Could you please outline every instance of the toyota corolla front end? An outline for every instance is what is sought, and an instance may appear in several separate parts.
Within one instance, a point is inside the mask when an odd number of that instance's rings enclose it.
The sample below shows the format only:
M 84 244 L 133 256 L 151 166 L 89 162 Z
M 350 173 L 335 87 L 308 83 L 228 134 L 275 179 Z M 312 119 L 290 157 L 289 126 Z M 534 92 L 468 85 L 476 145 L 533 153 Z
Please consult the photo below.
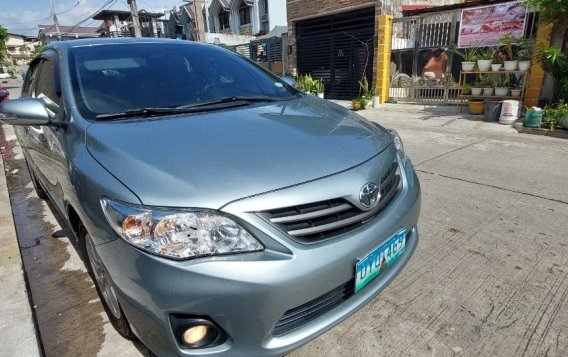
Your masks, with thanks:
M 375 298 L 406 265 L 417 245 L 421 187 L 398 134 L 325 100 L 305 95 L 249 61 L 218 47 L 180 41 L 114 39 L 65 42 L 49 46 L 32 65 L 30 71 L 41 74 L 27 77 L 24 92 L 33 97 L 14 100 L 0 106 L 4 122 L 21 126 L 42 124 L 45 135 L 40 141 L 25 130 L 17 130 L 38 192 L 47 194 L 70 224 L 112 325 L 125 337 L 136 336 L 159 356 L 282 356 L 331 328 Z M 39 159 L 44 152 L 50 155 L 49 168 Z M 54 88 L 34 81 L 52 78 Z

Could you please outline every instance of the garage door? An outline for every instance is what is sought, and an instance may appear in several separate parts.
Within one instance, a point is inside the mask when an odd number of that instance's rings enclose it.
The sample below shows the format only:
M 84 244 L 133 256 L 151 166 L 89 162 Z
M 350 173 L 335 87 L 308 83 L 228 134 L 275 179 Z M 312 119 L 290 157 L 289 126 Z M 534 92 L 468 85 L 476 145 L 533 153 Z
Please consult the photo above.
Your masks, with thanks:
M 374 33 L 375 9 L 371 7 L 365 9 L 303 21 L 296 24 L 298 74 L 310 74 L 316 78 L 324 80 L 326 98 L 339 99 L 352 99 L 359 95 L 359 82 L 365 73 L 370 85 L 372 81 L 373 55 L 375 42 Z M 368 42 L 368 49 L 364 44 Z

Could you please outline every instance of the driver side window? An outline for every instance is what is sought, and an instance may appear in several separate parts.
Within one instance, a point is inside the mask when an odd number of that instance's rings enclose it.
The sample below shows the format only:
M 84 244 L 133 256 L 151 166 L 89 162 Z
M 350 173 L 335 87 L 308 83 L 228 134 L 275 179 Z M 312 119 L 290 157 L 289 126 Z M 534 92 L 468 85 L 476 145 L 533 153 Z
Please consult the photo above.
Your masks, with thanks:
M 58 111 L 61 94 L 56 84 L 56 76 L 55 65 L 53 61 L 45 58 L 42 62 L 41 67 L 37 76 L 37 84 L 35 92 L 35 97 L 43 99 L 47 106 L 55 115 Z

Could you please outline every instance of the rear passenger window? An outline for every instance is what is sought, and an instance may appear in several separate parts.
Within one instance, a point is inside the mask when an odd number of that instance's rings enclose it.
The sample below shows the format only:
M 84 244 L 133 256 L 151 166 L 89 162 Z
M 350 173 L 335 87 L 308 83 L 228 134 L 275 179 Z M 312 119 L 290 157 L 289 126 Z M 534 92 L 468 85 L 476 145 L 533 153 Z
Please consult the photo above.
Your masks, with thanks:
M 36 97 L 44 96 L 50 99 L 54 103 L 58 104 L 60 99 L 60 93 L 57 93 L 55 76 L 54 63 L 49 60 L 45 60 L 42 65 L 38 80 L 38 84 L 36 90 Z

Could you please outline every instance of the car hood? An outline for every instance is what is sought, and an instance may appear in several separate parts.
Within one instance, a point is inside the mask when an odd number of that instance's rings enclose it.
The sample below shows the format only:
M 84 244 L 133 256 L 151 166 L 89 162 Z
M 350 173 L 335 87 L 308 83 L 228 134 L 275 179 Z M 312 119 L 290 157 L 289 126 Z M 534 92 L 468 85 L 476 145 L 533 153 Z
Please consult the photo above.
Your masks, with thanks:
M 211 112 L 146 119 L 96 122 L 87 128 L 87 147 L 95 159 L 137 195 L 143 204 L 176 207 L 197 207 L 218 209 L 228 203 L 242 198 L 314 180 L 346 170 L 370 159 L 385 149 L 393 141 L 386 130 L 337 105 L 313 98 L 302 98 L 289 101 L 249 106 Z

